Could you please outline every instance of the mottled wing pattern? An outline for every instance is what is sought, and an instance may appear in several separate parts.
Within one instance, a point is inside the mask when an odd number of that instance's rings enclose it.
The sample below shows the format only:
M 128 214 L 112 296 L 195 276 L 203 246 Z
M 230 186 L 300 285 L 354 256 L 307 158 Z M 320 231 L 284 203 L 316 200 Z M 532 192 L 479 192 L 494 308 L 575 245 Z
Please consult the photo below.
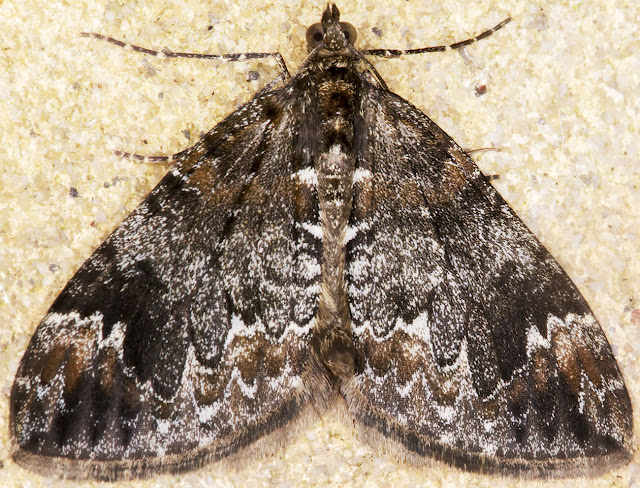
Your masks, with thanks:
M 305 229 L 318 224 L 316 190 L 301 177 L 310 163 L 299 141 L 299 114 L 295 99 L 280 91 L 259 95 L 212 130 L 197 145 L 178 156 L 178 162 L 140 206 L 104 242 L 67 285 L 37 329 L 21 363 L 12 392 L 11 423 L 15 459 L 34 470 L 69 477 L 111 479 L 153 475 L 161 471 L 184 471 L 230 454 L 295 418 L 311 396 L 318 408 L 328 389 L 310 358 L 309 343 L 318 302 L 321 246 L 319 238 Z
M 347 245 L 347 282 L 356 353 L 354 378 L 344 389 L 349 406 L 363 426 L 395 439 L 416 454 L 434 456 L 471 469 L 533 470 L 568 469 L 591 464 L 587 458 L 602 456 L 602 465 L 627 456 L 632 432 L 630 400 L 607 340 L 582 296 L 565 273 L 487 181 L 469 157 L 441 129 L 416 108 L 398 96 L 367 82 L 364 86 L 360 110 L 365 124 L 355 129 L 358 144 L 354 202 Z

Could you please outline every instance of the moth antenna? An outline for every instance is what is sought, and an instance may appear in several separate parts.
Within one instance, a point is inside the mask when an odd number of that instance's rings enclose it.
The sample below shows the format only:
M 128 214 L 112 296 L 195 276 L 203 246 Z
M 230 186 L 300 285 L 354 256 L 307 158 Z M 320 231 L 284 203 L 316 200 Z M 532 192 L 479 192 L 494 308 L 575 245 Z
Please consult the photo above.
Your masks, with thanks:
M 474 37 L 448 45 L 433 46 L 423 48 L 402 50 L 390 49 L 382 49 L 364 50 L 360 51 L 362 54 L 390 58 L 395 58 L 404 55 L 419 54 L 431 52 L 443 52 L 449 50 L 454 50 L 462 48 L 488 37 L 508 24 L 512 19 L 509 17 L 504 20 L 495 26 Z
M 79 36 L 102 40 L 116 45 L 122 48 L 157 57 L 203 59 L 219 60 L 227 62 L 243 61 L 257 59 L 274 58 L 278 66 L 284 75 L 284 79 L 288 79 L 290 75 L 283 57 L 279 52 L 271 53 L 245 53 L 223 54 L 219 55 L 215 54 L 191 53 L 181 52 L 174 52 L 167 50 L 158 51 L 146 48 L 121 41 L 112 37 L 96 33 L 86 32 L 82 32 Z

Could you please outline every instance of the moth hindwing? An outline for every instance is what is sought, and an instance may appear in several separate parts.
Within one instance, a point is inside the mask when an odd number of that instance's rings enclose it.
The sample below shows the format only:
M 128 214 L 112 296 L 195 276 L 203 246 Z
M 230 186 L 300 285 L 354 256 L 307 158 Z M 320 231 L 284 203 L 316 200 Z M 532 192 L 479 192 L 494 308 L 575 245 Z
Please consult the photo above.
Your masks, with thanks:
M 589 307 L 567 275 L 487 181 L 471 159 L 443 130 L 408 102 L 391 92 L 364 55 L 394 56 L 444 50 L 442 46 L 407 51 L 354 49 L 355 28 L 339 21 L 339 10 L 331 4 L 307 34 L 311 54 L 292 77 L 287 72 L 215 127 L 194 146 L 172 157 L 175 166 L 127 219 L 104 242 L 64 288 L 37 329 L 20 364 L 11 395 L 10 425 L 14 459 L 25 467 L 53 476 L 115 480 L 188 470 L 253 449 L 263 452 L 288 440 L 293 424 L 303 425 L 338 401 L 361 429 L 363 439 L 399 449 L 417 463 L 432 457 L 472 470 L 541 476 L 593 472 L 620 465 L 630 458 L 632 431 L 631 402 L 610 347 Z M 237 60 L 280 55 L 262 53 L 251 55 L 190 55 Z M 449 46 L 455 49 L 482 38 L 506 24 L 508 20 L 476 38 Z M 158 52 L 133 46 L 148 55 Z

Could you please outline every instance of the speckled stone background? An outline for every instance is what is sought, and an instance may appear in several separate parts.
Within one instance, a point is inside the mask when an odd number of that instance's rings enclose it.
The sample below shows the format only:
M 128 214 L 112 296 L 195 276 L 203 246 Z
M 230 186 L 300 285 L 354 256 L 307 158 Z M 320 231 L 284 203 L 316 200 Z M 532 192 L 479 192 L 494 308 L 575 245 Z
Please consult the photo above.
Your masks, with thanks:
M 325 2 L 281 1 L 156 1 L 152 2 L 0 0 L 0 370 L 0 485 L 4 487 L 67 486 L 24 471 L 9 460 L 8 405 L 11 383 L 21 356 L 35 327 L 66 282 L 99 244 L 157 183 L 168 167 L 126 161 L 112 154 L 117 149 L 145 154 L 171 154 L 192 145 L 201 135 L 278 74 L 273 62 L 224 63 L 187 60 L 159 60 L 78 35 L 92 30 L 151 48 L 214 53 L 280 51 L 293 71 L 305 58 L 304 34 L 307 26 L 318 21 Z M 497 147 L 502 149 L 474 155 L 484 173 L 501 175 L 494 185 L 567 271 L 591 305 L 611 343 L 631 393 L 637 427 L 640 404 L 640 155 L 640 2 L 600 0 L 586 2 L 511 0 L 447 1 L 361 0 L 338 3 L 343 18 L 359 30 L 358 47 L 412 48 L 460 40 L 477 34 L 511 15 L 514 21 L 499 33 L 461 53 L 429 54 L 393 60 L 372 60 L 390 88 L 422 109 L 466 149 Z M 414 469 L 361 443 L 352 427 L 328 415 L 275 456 L 231 469 L 220 465 L 178 477 L 164 476 L 126 486 L 240 487 L 245 486 L 447 487 L 452 486 L 640 486 L 640 467 L 637 462 L 601 478 L 530 482 L 470 474 L 442 465 Z M 487 85 L 486 95 L 476 96 L 475 85 Z M 260 77 L 248 82 L 252 70 Z

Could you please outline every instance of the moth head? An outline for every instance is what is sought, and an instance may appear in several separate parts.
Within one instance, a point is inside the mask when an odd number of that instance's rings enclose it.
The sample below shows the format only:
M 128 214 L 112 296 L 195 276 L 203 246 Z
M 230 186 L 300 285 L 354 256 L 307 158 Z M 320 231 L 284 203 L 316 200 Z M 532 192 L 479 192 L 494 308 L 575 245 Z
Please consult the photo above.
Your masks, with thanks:
M 329 4 L 323 13 L 321 23 L 316 23 L 307 28 L 306 37 L 309 52 L 323 44 L 328 51 L 337 52 L 343 49 L 349 45 L 353 45 L 357 37 L 356 29 L 349 23 L 339 21 L 340 17 L 340 13 L 335 4 Z

